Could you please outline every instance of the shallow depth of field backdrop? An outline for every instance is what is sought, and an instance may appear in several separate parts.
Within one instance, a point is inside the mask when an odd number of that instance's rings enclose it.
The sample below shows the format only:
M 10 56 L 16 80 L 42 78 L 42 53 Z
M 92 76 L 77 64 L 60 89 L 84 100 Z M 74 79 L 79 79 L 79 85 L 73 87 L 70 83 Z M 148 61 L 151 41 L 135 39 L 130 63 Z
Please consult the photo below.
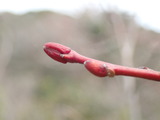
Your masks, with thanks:
M 160 119 L 159 110 L 160 112 L 160 83 L 142 79 L 126 77 L 100 78 L 94 76 L 85 69 L 83 65 L 75 64 L 62 64 L 52 60 L 43 51 L 43 44 L 47 42 L 56 42 L 70 47 L 83 55 L 109 62 L 134 67 L 146 66 L 152 69 L 160 70 L 160 34 L 148 29 L 143 28 L 136 23 L 134 16 L 124 13 L 112 10 L 108 11 L 104 11 L 100 13 L 93 9 L 87 9 L 79 13 L 74 18 L 63 14 L 48 11 L 30 12 L 25 14 L 19 15 L 7 12 L 0 13 L 0 119 L 5 120 L 156 120 Z

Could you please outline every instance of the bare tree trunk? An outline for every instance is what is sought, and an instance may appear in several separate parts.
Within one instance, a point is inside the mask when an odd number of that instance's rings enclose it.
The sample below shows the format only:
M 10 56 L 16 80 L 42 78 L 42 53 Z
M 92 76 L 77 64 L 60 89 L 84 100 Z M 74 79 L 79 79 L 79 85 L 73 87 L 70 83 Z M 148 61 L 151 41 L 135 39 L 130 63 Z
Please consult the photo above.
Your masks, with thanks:
M 133 67 L 134 65 L 133 57 L 134 57 L 135 46 L 137 41 L 136 39 L 138 35 L 138 30 L 134 25 L 132 22 L 127 25 L 125 23 L 122 17 L 123 16 L 117 15 L 112 15 L 110 16 L 113 29 L 113 31 L 117 40 L 120 50 L 121 59 L 122 65 Z M 131 77 L 123 77 L 124 83 L 124 91 L 125 95 L 124 98 L 128 106 L 129 110 L 129 112 L 130 120 L 141 120 L 141 114 L 139 100 L 139 96 L 137 92 L 136 94 L 136 83 L 135 78 Z
M 130 120 L 141 120 L 141 114 L 140 110 L 139 97 L 138 93 L 136 93 L 136 82 L 134 77 L 123 77 L 124 83 L 124 91 L 127 98 L 127 104 L 129 108 L 130 118 Z M 120 52 L 121 52 L 121 56 L 122 64 L 128 66 L 132 66 L 130 67 L 134 66 L 133 58 L 134 54 L 135 47 L 134 46 L 133 40 L 130 40 L 126 39 L 125 41 L 124 39 L 123 46 Z
M 14 108 L 12 110 L 7 108 L 12 108 L 8 105 L 12 105 L 10 103 L 10 99 L 7 98 L 11 95 L 6 94 L 6 91 L 8 91 L 6 77 L 5 78 L 6 74 L 7 68 L 12 56 L 13 50 L 13 42 L 9 40 L 13 40 L 11 39 L 9 39 L 12 35 L 10 37 L 10 35 L 9 33 L 7 37 L 3 34 L 1 35 L 0 50 L 0 62 L 1 60 L 0 65 L 0 87 L 3 91 L 1 95 L 0 96 L 2 98 L 1 100 L 3 103 L 3 107 L 2 116 L 1 114 L 2 119 L 10 120 L 8 119 L 12 120 L 11 117 L 10 117 Z M 10 113 L 8 116 L 8 110 L 9 111 L 10 111 L 12 112 L 9 112 Z M 8 36 L 8 39 L 7 38 Z

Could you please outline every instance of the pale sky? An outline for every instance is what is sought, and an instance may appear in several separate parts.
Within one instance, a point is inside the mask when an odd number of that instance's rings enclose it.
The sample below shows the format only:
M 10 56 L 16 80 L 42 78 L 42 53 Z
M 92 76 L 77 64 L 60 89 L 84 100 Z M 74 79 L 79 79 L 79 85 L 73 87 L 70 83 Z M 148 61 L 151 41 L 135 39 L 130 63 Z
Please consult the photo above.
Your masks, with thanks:
M 113 7 L 118 9 L 121 10 L 129 12 L 131 14 L 136 16 L 140 23 L 146 27 L 148 27 L 160 32 L 160 4 L 159 0 L 114 0 L 4 0 L 0 2 L 0 12 L 11 12 L 19 14 L 25 13 L 30 11 L 47 10 L 51 10 L 55 11 L 60 12 L 71 15 L 84 9 L 85 8 L 89 7 L 90 8 L 95 7 L 100 10 L 102 10 Z

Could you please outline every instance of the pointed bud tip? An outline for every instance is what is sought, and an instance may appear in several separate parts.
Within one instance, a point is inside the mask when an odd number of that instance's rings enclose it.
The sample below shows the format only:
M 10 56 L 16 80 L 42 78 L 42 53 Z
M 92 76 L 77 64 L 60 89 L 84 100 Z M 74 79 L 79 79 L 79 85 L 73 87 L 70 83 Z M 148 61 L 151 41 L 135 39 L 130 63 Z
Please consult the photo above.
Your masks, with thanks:
M 43 47 L 44 51 L 46 48 L 46 46 L 44 44 Z

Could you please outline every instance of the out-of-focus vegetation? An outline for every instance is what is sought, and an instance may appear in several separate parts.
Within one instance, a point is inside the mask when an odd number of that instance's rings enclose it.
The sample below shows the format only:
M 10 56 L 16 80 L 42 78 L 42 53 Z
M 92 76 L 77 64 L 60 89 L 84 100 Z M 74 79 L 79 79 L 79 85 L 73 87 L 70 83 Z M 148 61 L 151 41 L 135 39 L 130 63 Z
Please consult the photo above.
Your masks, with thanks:
M 79 13 L 75 18 L 61 14 L 47 11 L 39 12 L 32 12 L 22 15 L 16 15 L 9 13 L 0 13 L 0 119 L 5 120 L 129 120 L 129 109 L 126 101 L 126 97 L 124 91 L 122 77 L 108 78 L 99 78 L 90 74 L 82 65 L 76 64 L 62 64 L 54 61 L 47 56 L 43 51 L 43 44 L 47 42 L 55 42 L 63 44 L 70 47 L 80 53 L 87 56 L 116 64 L 123 64 L 120 51 L 122 49 L 123 38 L 128 38 L 128 41 L 135 43 L 133 61 L 135 67 L 146 66 L 156 70 L 160 70 L 160 34 L 150 30 L 145 29 L 139 26 L 134 19 L 134 17 L 123 13 L 110 11 L 99 13 L 94 11 L 84 11 L 83 13 Z M 143 120 L 155 120 L 160 119 L 159 110 L 160 112 L 160 106 L 159 102 L 160 98 L 160 83 L 141 79 L 136 79 L 137 82 L 136 91 L 139 95 L 140 102 L 141 114 Z

